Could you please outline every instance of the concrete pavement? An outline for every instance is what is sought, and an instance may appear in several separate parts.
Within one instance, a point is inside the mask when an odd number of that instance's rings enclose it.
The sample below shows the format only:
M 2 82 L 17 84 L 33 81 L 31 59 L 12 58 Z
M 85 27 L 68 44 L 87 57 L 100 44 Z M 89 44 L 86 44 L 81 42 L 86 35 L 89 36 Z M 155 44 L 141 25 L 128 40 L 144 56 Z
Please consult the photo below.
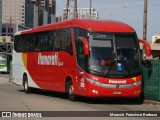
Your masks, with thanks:
M 7 74 L 0 74 L 0 84 L 9 84 L 10 82 L 9 78 L 5 75 Z M 147 104 L 156 106 L 160 106 L 160 101 L 146 100 L 145 98 L 144 103 L 145 104 Z
M 1 73 L 0 76 L 0 84 L 8 83 L 9 81 L 9 79 L 2 77 Z

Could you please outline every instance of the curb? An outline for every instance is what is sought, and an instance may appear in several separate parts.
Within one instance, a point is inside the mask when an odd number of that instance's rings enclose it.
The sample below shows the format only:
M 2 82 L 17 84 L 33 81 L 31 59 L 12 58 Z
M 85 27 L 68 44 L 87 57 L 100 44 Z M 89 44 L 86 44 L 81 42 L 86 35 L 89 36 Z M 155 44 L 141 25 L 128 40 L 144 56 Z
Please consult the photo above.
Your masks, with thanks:
M 147 100 L 144 100 L 144 104 L 147 104 L 156 106 L 160 106 L 160 101 Z
M 9 79 L 0 77 L 0 83 L 7 82 L 9 82 Z

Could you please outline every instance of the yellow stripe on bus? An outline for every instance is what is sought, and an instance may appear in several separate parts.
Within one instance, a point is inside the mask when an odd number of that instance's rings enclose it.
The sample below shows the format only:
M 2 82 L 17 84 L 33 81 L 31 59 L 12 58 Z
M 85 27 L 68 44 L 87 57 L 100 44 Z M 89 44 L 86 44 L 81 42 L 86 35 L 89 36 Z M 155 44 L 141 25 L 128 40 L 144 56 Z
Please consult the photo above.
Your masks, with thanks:
M 27 70 L 27 54 L 22 53 L 22 55 L 23 63 Z
M 137 81 L 136 77 L 132 77 L 134 78 L 131 78 L 132 80 Z

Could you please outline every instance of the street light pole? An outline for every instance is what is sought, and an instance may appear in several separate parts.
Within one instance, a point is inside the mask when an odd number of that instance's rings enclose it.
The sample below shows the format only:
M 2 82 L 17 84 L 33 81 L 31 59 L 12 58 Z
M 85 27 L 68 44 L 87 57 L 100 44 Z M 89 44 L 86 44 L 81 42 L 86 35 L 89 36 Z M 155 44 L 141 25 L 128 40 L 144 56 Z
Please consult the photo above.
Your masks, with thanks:
M 92 0 L 90 0 L 90 20 L 91 18 L 91 14 L 92 4 Z
M 148 4 L 148 0 L 144 0 L 144 16 L 143 29 L 143 39 L 146 40 L 147 38 L 147 14 Z
M 12 17 L 10 17 L 10 25 L 9 32 L 11 37 L 11 33 L 12 31 L 11 32 L 12 28 Z

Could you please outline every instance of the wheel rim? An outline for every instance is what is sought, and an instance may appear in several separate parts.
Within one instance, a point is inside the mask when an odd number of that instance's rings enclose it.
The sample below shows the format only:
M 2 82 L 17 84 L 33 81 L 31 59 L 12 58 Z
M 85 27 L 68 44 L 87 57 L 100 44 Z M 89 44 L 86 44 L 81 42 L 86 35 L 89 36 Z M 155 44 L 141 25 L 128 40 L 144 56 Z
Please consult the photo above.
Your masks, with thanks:
M 69 95 L 72 96 L 74 92 L 73 89 L 73 85 L 70 85 L 69 88 Z
M 25 80 L 25 84 L 24 87 L 26 91 L 28 87 L 28 85 L 27 80 L 26 82 Z

